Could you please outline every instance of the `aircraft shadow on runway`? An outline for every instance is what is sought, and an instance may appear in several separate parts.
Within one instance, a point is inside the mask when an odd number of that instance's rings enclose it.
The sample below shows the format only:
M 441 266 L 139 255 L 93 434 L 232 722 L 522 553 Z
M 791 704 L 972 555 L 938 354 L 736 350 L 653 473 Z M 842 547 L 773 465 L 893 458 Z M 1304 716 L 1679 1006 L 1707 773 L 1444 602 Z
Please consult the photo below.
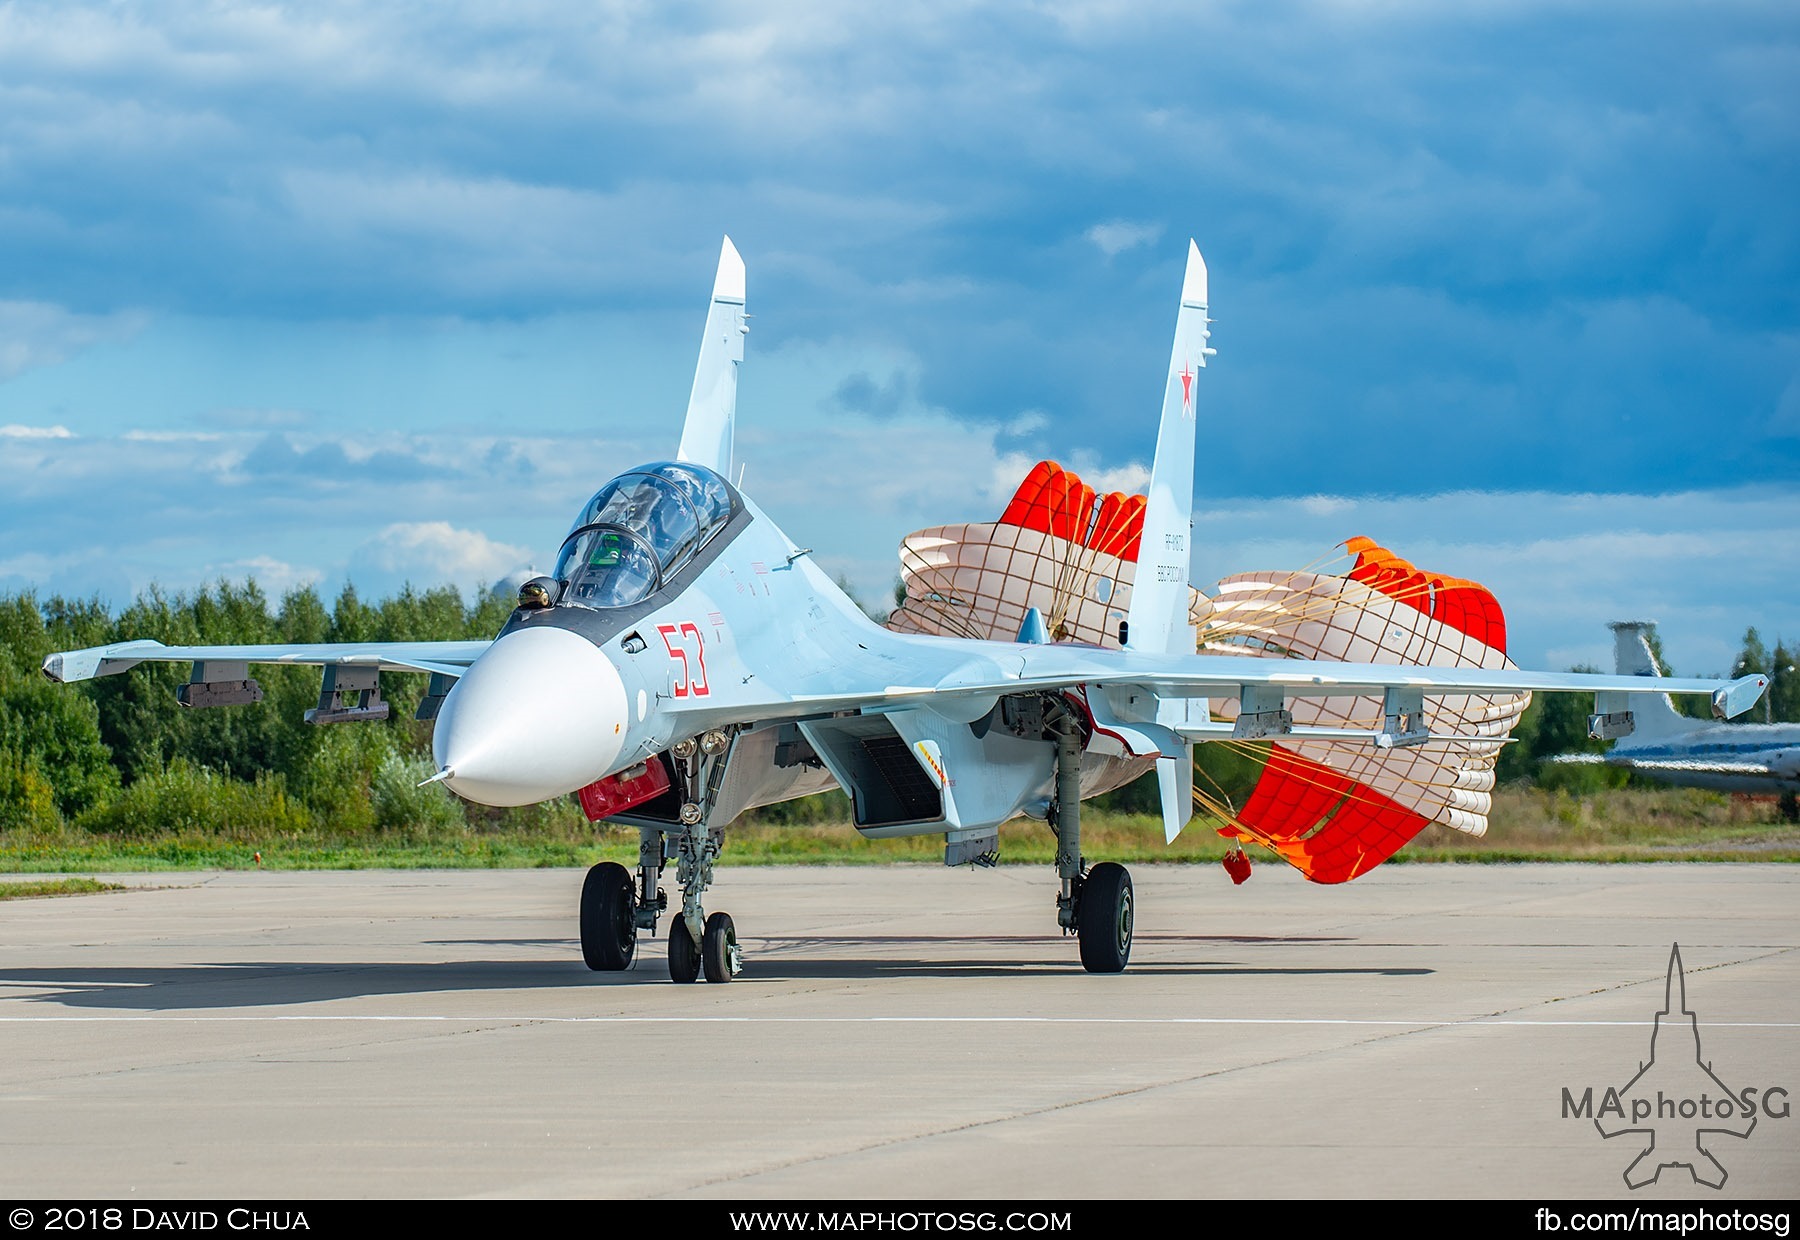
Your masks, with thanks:
M 576 944 L 553 939 L 443 941 L 428 945 L 539 948 L 557 952 L 556 959 L 459 960 L 440 962 L 227 962 L 157 967 L 27 967 L 0 969 L 0 1009 L 21 1002 L 134 1012 L 179 1012 L 302 1005 L 376 996 L 466 992 L 567 990 L 572 987 L 669 984 L 662 939 L 642 940 L 634 967 L 619 973 L 592 973 L 583 966 Z M 894 978 L 976 979 L 1081 974 L 1072 943 L 1054 936 L 895 936 L 745 939 L 746 968 L 735 984 Z M 1177 949 L 1184 944 L 1206 947 L 1347 942 L 1340 939 L 1178 935 L 1139 935 L 1139 953 L 1126 976 L 1427 976 L 1435 969 L 1377 965 L 1341 966 L 1258 964 Z M 863 955 L 868 949 L 898 949 L 894 955 Z

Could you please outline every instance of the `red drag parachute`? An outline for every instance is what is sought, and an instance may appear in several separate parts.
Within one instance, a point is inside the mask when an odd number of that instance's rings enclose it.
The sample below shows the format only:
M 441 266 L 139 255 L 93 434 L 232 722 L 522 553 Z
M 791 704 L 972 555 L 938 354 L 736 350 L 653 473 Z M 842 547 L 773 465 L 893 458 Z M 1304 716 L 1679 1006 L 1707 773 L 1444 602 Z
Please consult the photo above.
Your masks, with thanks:
M 1227 824 L 1221 833 L 1265 847 L 1317 882 L 1343 882 L 1373 869 L 1432 822 L 1476 836 L 1485 832 L 1496 756 L 1529 701 L 1529 694 L 1428 696 L 1424 708 L 1431 739 L 1420 746 L 1383 750 L 1366 741 L 1222 741 L 1261 764 L 1261 773 L 1241 805 L 1198 772 L 1196 802 Z M 908 536 L 900 547 L 906 599 L 887 622 L 895 630 L 1007 641 L 1016 637 L 1028 609 L 1036 606 L 1053 638 L 1118 647 L 1118 623 L 1128 615 L 1145 502 L 1142 496 L 1099 494 L 1057 463 L 1041 462 L 1025 477 L 999 522 L 934 527 Z M 1494 596 L 1477 583 L 1423 570 L 1367 538 L 1352 538 L 1338 562 L 1299 571 L 1241 573 L 1220 580 L 1210 596 L 1192 592 L 1190 612 L 1203 652 L 1417 666 L 1507 668 L 1505 618 Z M 1384 708 L 1380 697 L 1292 699 L 1294 724 L 1380 730 Z M 1145 764 L 1127 760 L 1103 786 L 1136 778 Z M 1214 700 L 1214 718 L 1235 719 L 1236 700 Z

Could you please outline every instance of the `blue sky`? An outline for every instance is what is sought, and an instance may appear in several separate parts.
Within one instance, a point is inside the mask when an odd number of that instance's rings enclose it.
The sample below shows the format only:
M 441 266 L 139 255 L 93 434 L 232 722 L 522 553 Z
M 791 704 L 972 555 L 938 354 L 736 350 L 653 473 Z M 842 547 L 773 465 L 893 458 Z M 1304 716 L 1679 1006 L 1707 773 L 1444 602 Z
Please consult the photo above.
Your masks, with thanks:
M 1800 642 L 1800 11 L 1790 3 L 1339 3 L 838 6 L 829 4 L 0 4 L 0 503 L 0 588 L 109 595 L 253 574 L 268 588 L 484 583 L 527 564 L 546 565 L 579 502 L 616 470 L 673 451 L 720 235 L 729 231 L 747 260 L 753 329 L 740 390 L 740 455 L 762 506 L 873 599 L 893 580 L 898 537 L 924 524 L 991 517 L 1031 461 L 1054 456 L 1116 486 L 1143 479 L 1187 236 L 1208 256 L 1218 356 L 1203 383 L 1195 578 L 1312 562 L 1343 537 L 1366 532 L 1430 568 L 1487 581 L 1507 606 L 1521 663 L 1605 662 L 1607 618 L 1656 617 L 1678 671 L 1721 671 L 1746 623 Z

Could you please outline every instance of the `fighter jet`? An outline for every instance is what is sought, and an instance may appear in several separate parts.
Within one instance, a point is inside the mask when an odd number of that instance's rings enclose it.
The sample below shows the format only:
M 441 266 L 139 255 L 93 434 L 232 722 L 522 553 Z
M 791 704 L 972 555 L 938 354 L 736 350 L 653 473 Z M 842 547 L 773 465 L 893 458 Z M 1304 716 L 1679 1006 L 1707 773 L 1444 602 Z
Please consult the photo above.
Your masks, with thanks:
M 1134 888 L 1124 866 L 1083 856 L 1080 807 L 1123 753 L 1156 772 L 1166 836 L 1172 840 L 1191 816 L 1192 745 L 1221 738 L 1327 739 L 1398 749 L 1432 740 L 1434 696 L 1577 690 L 1596 694 L 1595 728 L 1609 736 L 1630 728 L 1632 693 L 1706 693 L 1720 717 L 1747 710 L 1766 684 L 1761 675 L 1730 682 L 1371 664 L 1197 653 L 1188 586 L 1197 410 L 1209 358 L 1208 268 L 1189 242 L 1135 574 L 1114 647 L 1052 638 L 1035 608 L 1010 642 L 903 633 L 878 626 L 732 479 L 737 382 L 746 330 L 744 263 L 727 237 L 721 253 L 685 422 L 674 458 L 634 467 L 602 485 L 576 515 L 548 575 L 527 581 L 498 636 L 490 641 L 171 647 L 144 640 L 50 655 L 43 670 L 58 682 L 115 674 L 147 660 L 192 663 L 180 701 L 195 708 L 259 700 L 250 664 L 299 662 L 324 668 L 316 724 L 385 717 L 379 674 L 404 671 L 431 676 L 420 717 L 434 718 L 435 781 L 475 803 L 515 807 L 577 792 L 590 817 L 635 826 L 641 838 L 636 873 L 609 861 L 589 870 L 579 906 L 582 956 L 592 970 L 624 970 L 669 905 L 659 883 L 672 863 L 682 899 L 666 945 L 673 980 L 729 982 L 743 965 L 732 918 L 705 905 L 729 825 L 746 810 L 838 786 L 850 795 L 855 829 L 870 837 L 942 834 L 947 866 L 992 861 L 1001 824 L 1022 815 L 1045 820 L 1057 840 L 1055 917 L 1091 973 L 1123 971 L 1133 946 Z M 1373 697 L 1384 709 L 1373 728 L 1295 724 L 1292 698 Z
M 1602 754 L 1568 754 L 1552 757 L 1551 762 L 1618 766 L 1663 782 L 1735 792 L 1787 795 L 1790 799 L 1800 791 L 1800 723 L 1779 723 L 1726 725 L 1680 715 L 1664 695 L 1645 695 L 1636 710 L 1637 730 Z M 1650 621 L 1621 621 L 1610 624 L 1615 640 L 1615 669 L 1618 674 L 1654 678 L 1657 687 L 1664 683 L 1647 638 Z

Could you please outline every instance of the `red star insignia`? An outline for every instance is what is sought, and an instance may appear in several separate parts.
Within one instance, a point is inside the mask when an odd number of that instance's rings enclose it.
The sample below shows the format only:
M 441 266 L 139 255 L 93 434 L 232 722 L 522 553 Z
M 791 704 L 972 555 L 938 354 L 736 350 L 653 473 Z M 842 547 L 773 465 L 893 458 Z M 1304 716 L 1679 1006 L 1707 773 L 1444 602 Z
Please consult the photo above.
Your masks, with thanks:
M 1184 408 L 1191 406 L 1191 386 L 1194 375 L 1192 369 L 1184 363 L 1184 367 L 1180 374 L 1183 391 L 1183 404 Z

